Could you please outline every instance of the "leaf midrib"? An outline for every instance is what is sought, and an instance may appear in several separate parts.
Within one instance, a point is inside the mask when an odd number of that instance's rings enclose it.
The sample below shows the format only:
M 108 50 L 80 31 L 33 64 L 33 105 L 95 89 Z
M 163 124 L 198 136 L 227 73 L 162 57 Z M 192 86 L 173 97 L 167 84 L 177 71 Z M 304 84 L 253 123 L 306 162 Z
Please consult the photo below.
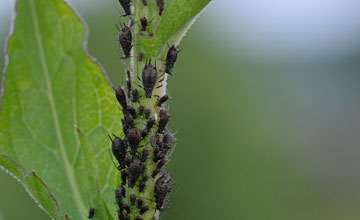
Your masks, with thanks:
M 50 105 L 52 116 L 54 122 L 56 134 L 59 143 L 61 156 L 64 162 L 65 171 L 69 181 L 74 196 L 74 200 L 77 207 L 79 213 L 86 213 L 86 209 L 84 204 L 81 198 L 79 190 L 77 186 L 73 168 L 72 167 L 67 156 L 63 139 L 63 137 L 57 113 L 52 90 L 52 86 L 49 74 L 48 67 L 46 59 L 42 42 L 42 38 L 40 33 L 39 22 L 35 5 L 34 0 L 29 0 L 31 14 L 33 18 L 33 24 L 35 35 L 36 41 L 39 51 L 39 55 L 44 76 L 46 82 L 47 96 Z M 82 219 L 87 219 L 83 215 L 79 214 Z

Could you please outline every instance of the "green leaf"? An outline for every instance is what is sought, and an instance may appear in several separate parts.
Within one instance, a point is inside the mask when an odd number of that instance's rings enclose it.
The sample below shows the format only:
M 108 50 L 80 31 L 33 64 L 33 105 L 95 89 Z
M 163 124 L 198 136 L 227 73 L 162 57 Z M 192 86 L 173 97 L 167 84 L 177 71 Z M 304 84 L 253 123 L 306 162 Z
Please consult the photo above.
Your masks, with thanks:
M 21 180 L 27 189 L 52 218 L 58 219 L 67 213 L 70 219 L 86 219 L 90 206 L 95 208 L 95 219 L 114 219 L 116 211 L 113 189 L 119 185 L 119 175 L 110 158 L 109 149 L 110 143 L 107 134 L 119 134 L 121 127 L 119 122 L 122 115 L 114 103 L 113 92 L 101 68 L 87 53 L 83 47 L 84 37 L 86 31 L 82 22 L 67 4 L 60 0 L 19 0 L 16 5 L 17 16 L 14 25 L 14 32 L 8 41 L 8 55 L 10 60 L 6 73 L 5 90 L 0 117 L 0 165 L 12 173 Z M 49 194 L 48 189 L 58 202 L 60 212 L 55 211 L 56 204 L 53 197 Z M 37 173 L 29 176 L 22 173 L 32 171 Z

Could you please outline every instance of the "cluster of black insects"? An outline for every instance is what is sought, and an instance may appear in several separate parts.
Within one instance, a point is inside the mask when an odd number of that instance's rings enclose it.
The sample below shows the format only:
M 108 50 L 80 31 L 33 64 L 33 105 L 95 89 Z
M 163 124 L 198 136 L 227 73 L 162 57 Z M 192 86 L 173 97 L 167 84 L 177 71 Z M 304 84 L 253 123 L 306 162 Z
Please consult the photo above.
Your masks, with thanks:
M 109 136 L 112 143 L 112 153 L 118 163 L 117 168 L 121 175 L 121 186 L 115 190 L 115 200 L 118 207 L 118 218 L 121 220 L 128 220 L 132 219 L 139 220 L 143 220 L 143 215 L 153 207 L 160 211 L 165 209 L 164 203 L 172 185 L 172 177 L 163 170 L 164 165 L 168 162 L 170 150 L 174 147 L 175 139 L 172 133 L 168 131 L 167 126 L 170 116 L 164 106 L 165 102 L 169 99 L 168 95 L 157 97 L 157 101 L 153 110 L 147 109 L 140 103 L 141 91 L 132 87 L 131 75 L 131 71 L 129 68 L 126 72 L 127 77 L 126 90 L 122 87 L 114 88 L 116 99 L 121 106 L 124 117 L 121 121 L 123 129 L 124 139 L 115 135 Z M 145 61 L 140 80 L 142 85 L 138 87 L 143 88 L 146 99 L 152 98 L 154 89 L 157 82 L 161 82 L 157 68 L 149 62 Z M 132 30 L 133 22 L 128 26 L 124 25 L 119 31 L 119 35 L 118 40 L 124 53 L 123 59 L 129 58 L 131 53 L 132 45 Z M 163 73 L 171 74 L 179 52 L 178 48 L 173 44 L 168 50 Z M 131 16 L 131 0 L 119 0 L 120 4 L 126 13 L 121 16 Z M 154 199 L 141 196 L 146 188 L 150 186 Z M 159 16 L 162 16 L 164 9 L 164 0 L 156 0 L 159 10 Z M 147 20 L 144 16 L 140 21 L 141 25 L 141 31 L 145 31 L 148 24 Z M 91 207 L 88 218 L 92 218 L 95 213 L 95 209 Z M 143 54 L 140 53 L 137 61 L 142 62 L 142 58 Z M 147 0 L 142 0 L 144 5 L 147 6 Z

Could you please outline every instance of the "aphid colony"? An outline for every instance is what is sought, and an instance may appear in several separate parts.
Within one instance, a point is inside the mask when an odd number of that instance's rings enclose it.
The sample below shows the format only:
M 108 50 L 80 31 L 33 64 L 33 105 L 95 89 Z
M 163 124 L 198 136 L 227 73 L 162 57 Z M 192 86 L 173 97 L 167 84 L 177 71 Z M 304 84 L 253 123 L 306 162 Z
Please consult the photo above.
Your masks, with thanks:
M 112 156 L 115 160 L 114 163 L 118 170 L 121 177 L 121 185 L 115 189 L 115 201 L 118 208 L 118 219 L 123 220 L 137 220 L 148 219 L 151 215 L 155 220 L 155 213 L 149 213 L 149 210 L 154 210 L 163 211 L 166 207 L 167 195 L 171 191 L 172 181 L 172 177 L 163 170 L 164 167 L 170 158 L 170 152 L 174 147 L 176 141 L 174 136 L 167 128 L 170 116 L 164 106 L 170 97 L 166 94 L 161 97 L 154 95 L 157 83 L 161 83 L 164 78 L 159 72 L 171 74 L 179 52 L 178 48 L 173 44 L 168 50 L 164 67 L 162 70 L 158 70 L 156 64 L 156 59 L 150 60 L 145 60 L 145 55 L 140 52 L 136 58 L 137 62 L 142 62 L 144 65 L 141 71 L 141 78 L 137 76 L 142 85 L 133 84 L 132 79 L 132 73 L 129 68 L 126 72 L 126 90 L 122 87 L 114 88 L 116 99 L 120 105 L 124 116 L 121 120 L 123 136 L 110 135 Z M 118 29 L 119 33 L 118 40 L 124 55 L 120 59 L 126 59 L 131 57 L 131 52 L 134 43 L 133 38 L 141 35 L 134 35 L 132 30 L 134 25 L 139 25 L 139 31 L 143 32 L 147 31 L 151 22 L 146 17 L 142 17 L 139 21 L 132 21 L 128 26 L 124 24 Z M 131 8 L 132 4 L 132 0 L 118 0 L 125 13 L 120 16 L 132 16 Z M 163 0 L 152 0 L 156 3 L 158 10 L 158 15 L 163 16 L 165 12 L 166 8 Z M 95 208 L 91 208 L 88 215 L 88 218 L 96 217 Z M 155 105 L 143 104 L 149 102 L 146 100 L 157 100 Z M 142 0 L 143 5 L 147 6 L 150 0 Z
M 169 152 L 174 146 L 175 142 L 175 138 L 166 128 L 170 117 L 166 109 L 161 106 L 170 98 L 166 95 L 158 99 L 156 107 L 160 109 L 158 119 L 152 116 L 152 110 L 146 108 L 139 103 L 138 92 L 132 92 L 128 95 L 122 87 L 115 88 L 115 95 L 118 102 L 121 105 L 124 117 L 121 121 L 123 129 L 124 138 L 119 137 L 114 135 L 110 137 L 112 145 L 111 146 L 112 153 L 117 162 L 117 167 L 121 175 L 122 184 L 119 188 L 115 190 L 115 197 L 118 208 L 118 216 L 120 220 L 127 219 L 143 219 L 142 215 L 146 213 L 152 206 L 161 211 L 165 209 L 164 206 L 167 194 L 171 191 L 171 176 L 162 170 L 169 159 Z M 139 196 L 149 185 L 154 188 L 150 189 L 154 192 L 154 199 Z M 133 218 L 131 217 L 133 213 L 141 214 Z M 146 122 L 140 126 L 136 126 L 138 122 Z M 132 91 L 136 90 L 128 87 L 126 91 Z M 136 109 L 133 107 L 134 103 L 140 106 Z M 148 91 L 144 89 L 146 94 Z M 127 190 L 131 187 L 131 191 Z M 135 195 L 134 191 L 138 191 Z

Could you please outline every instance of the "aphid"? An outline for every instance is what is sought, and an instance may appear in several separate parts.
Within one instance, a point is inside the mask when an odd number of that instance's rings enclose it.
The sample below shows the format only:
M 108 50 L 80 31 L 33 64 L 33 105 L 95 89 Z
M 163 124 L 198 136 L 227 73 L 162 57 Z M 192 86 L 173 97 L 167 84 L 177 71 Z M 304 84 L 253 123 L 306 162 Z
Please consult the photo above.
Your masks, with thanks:
M 171 145 L 173 143 L 174 139 L 173 135 L 169 134 L 171 133 L 166 133 L 163 137 L 163 141 L 164 145 Z
M 154 152 L 154 154 L 153 161 L 156 162 L 160 160 L 165 158 L 166 156 L 167 155 L 163 152 L 161 150 L 159 147 L 155 147 Z
M 161 169 L 165 164 L 166 163 L 166 159 L 164 158 L 162 159 L 158 162 L 157 166 L 152 175 L 153 178 L 155 178 L 155 177 L 159 172 L 160 174 Z
M 143 150 L 141 157 L 141 162 L 145 162 L 150 154 L 149 150 Z
M 177 47 L 174 46 L 176 45 L 172 45 L 169 49 L 166 57 L 165 70 L 164 72 L 169 74 L 172 75 L 172 72 L 171 72 L 174 67 L 175 63 L 177 59 L 178 53 L 180 52 Z
M 162 16 L 164 9 L 164 0 L 157 0 L 157 5 L 159 9 L 159 16 Z
M 143 206 L 140 208 L 140 214 L 144 214 L 145 212 L 149 211 L 149 206 L 147 205 Z
M 128 174 L 129 173 L 125 170 L 121 172 L 121 176 L 122 182 L 121 183 L 122 185 L 126 185 Z
M 143 106 L 139 106 L 138 110 L 138 114 L 141 115 L 144 113 L 145 107 Z
M 166 197 L 167 193 L 171 191 L 171 181 L 172 177 L 168 174 L 164 173 L 156 182 L 155 185 L 155 196 L 156 208 L 159 210 L 164 210 L 163 204 Z
M 174 143 L 174 139 L 173 135 L 172 135 L 169 133 L 168 133 L 164 135 L 163 138 L 163 144 L 165 149 L 170 149 L 172 144 Z
M 128 106 L 128 108 L 127 109 L 134 119 L 136 119 L 137 118 L 137 114 L 135 108 L 132 106 Z
M 166 110 L 161 110 L 159 114 L 160 115 L 160 119 L 159 121 L 157 133 L 161 133 L 162 134 L 167 124 L 170 117 L 167 113 Z
M 124 91 L 123 88 L 119 87 L 115 89 L 115 92 L 116 98 L 122 107 L 123 109 L 127 109 L 127 105 L 126 96 Z
M 159 174 L 161 170 L 157 168 L 153 171 L 152 176 L 152 178 L 155 178 L 157 174 Z
M 139 192 L 143 192 L 144 189 L 146 185 L 146 181 L 147 181 L 149 177 L 147 175 L 143 176 L 143 177 L 139 185 Z
M 147 130 L 150 130 L 154 125 L 156 121 L 154 117 L 150 118 L 147 122 L 146 127 Z
M 129 129 L 130 128 L 134 128 L 135 127 L 134 120 L 129 116 L 125 116 L 125 120 L 124 120 L 126 128 Z
M 145 169 L 145 165 L 141 163 L 141 162 L 138 158 L 134 158 L 132 162 L 132 164 L 131 162 L 128 169 L 129 173 L 129 183 L 128 185 L 132 188 L 136 183 L 136 182 L 140 176 L 144 173 Z
M 137 220 L 142 220 L 144 219 L 140 216 L 138 216 L 134 219 Z
M 144 68 L 142 72 L 142 79 L 143 87 L 145 91 L 145 94 L 146 98 L 151 98 L 153 90 L 155 86 L 157 79 L 158 73 L 156 67 L 155 67 L 149 62 Z
M 126 134 L 128 128 L 126 123 L 125 120 L 126 119 L 121 119 L 122 127 L 124 135 L 125 134 Z
M 128 214 L 124 214 L 120 211 L 119 210 L 118 215 L 119 220 L 130 220 L 130 218 Z
M 141 31 L 146 31 L 148 24 L 148 22 L 146 18 L 144 17 L 140 19 L 142 29 L 141 27 Z
M 121 206 L 122 202 L 122 195 L 123 197 L 121 190 L 120 189 L 116 189 L 115 192 L 115 196 L 116 204 L 119 206 Z
M 133 193 L 131 196 L 130 194 L 130 199 L 132 207 L 135 203 L 136 201 L 136 197 Z
M 143 53 L 139 53 L 138 57 L 138 61 L 142 61 L 144 56 L 144 54 Z
M 142 0 L 144 6 L 147 6 L 147 0 Z
M 131 57 L 130 56 L 130 54 L 132 46 L 132 35 L 131 30 L 128 26 L 124 25 L 119 31 L 119 33 L 118 40 L 121 46 L 125 56 L 119 58 L 124 59 Z
M 131 152 L 133 156 L 136 152 L 140 141 L 138 133 L 136 129 L 134 128 L 130 129 L 128 129 L 126 135 L 128 141 L 131 149 L 132 150 Z
M 123 8 L 125 12 L 125 14 L 121 16 L 126 16 L 131 15 L 131 10 L 130 8 L 131 0 L 119 0 L 119 2 Z
M 93 218 L 95 213 L 95 208 L 90 208 L 88 216 L 89 219 Z
M 146 109 L 145 112 L 145 119 L 149 119 L 151 113 L 150 109 Z
M 130 93 L 132 88 L 131 81 L 131 73 L 129 69 L 127 71 L 126 69 L 127 79 L 127 83 L 128 95 L 130 98 Z
M 164 159 L 166 158 L 162 159 L 158 162 L 157 167 L 157 168 L 161 169 L 166 163 L 166 159 Z
M 114 140 L 112 140 L 110 136 L 109 137 L 112 142 L 112 152 L 115 157 L 117 160 L 119 164 L 119 168 L 121 169 L 125 168 L 124 159 L 126 152 L 126 148 L 127 148 L 125 143 L 121 138 L 117 137 L 116 136 Z
M 140 209 L 143 205 L 143 200 L 140 198 L 138 198 L 137 203 L 138 208 Z
M 157 106 L 160 107 L 169 99 L 169 96 L 167 95 L 165 95 L 159 99 L 157 103 Z
M 150 141 L 150 143 L 152 147 L 156 147 L 157 143 L 157 139 L 156 136 L 151 136 Z
M 148 135 L 149 131 L 147 129 L 143 129 L 141 133 L 141 137 L 144 138 Z
M 137 89 L 135 89 L 131 91 L 132 97 L 132 102 L 137 102 L 139 98 L 139 94 Z
M 123 203 L 122 208 L 125 210 L 129 213 L 130 213 L 130 206 L 128 204 L 124 204 Z

